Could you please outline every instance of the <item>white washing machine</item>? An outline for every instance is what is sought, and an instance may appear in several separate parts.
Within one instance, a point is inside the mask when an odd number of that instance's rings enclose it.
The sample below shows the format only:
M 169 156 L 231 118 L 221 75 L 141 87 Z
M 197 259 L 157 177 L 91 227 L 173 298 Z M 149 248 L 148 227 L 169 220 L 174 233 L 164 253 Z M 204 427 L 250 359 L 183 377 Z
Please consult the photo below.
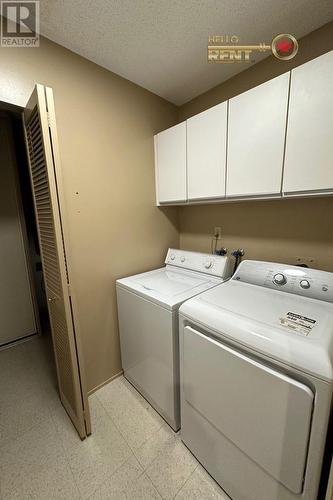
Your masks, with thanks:
M 228 282 L 184 303 L 179 310 L 181 357 L 181 439 L 233 500 L 314 500 L 324 497 L 325 484 L 324 463 L 329 469 L 332 453 L 332 442 L 327 437 L 332 406 L 333 360 L 333 273 L 267 262 L 244 261 Z
M 179 363 L 178 308 L 187 299 L 218 285 L 231 276 L 235 260 L 229 257 L 169 249 L 165 261 L 166 267 L 116 281 L 122 364 L 125 376 L 176 431 L 180 428 Z

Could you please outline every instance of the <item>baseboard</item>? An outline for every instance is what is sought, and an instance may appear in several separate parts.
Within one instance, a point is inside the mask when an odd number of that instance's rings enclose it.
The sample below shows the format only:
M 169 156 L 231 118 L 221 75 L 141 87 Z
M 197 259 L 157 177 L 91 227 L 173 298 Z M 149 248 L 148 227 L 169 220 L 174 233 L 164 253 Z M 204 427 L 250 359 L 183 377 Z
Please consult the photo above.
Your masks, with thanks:
M 122 370 L 116 374 L 89 391 L 88 392 L 88 397 L 90 396 L 98 390 L 109 383 L 117 378 L 122 375 L 123 375 L 123 370 Z
M 34 332 L 34 333 L 27 335 L 23 337 L 15 338 L 17 339 L 12 340 L 0 345 L 0 351 L 5 350 L 18 345 L 26 342 L 34 338 L 35 337 L 42 335 L 41 334 L 37 332 Z

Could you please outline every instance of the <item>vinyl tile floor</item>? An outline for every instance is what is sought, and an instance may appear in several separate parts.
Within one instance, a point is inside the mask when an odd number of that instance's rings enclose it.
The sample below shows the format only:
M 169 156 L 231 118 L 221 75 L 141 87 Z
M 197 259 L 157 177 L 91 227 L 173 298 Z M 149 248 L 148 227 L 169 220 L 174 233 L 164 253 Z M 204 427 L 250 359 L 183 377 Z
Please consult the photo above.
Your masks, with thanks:
M 201 466 L 173 431 L 138 392 L 121 376 L 93 394 L 89 399 L 92 422 L 92 435 L 84 441 L 80 440 L 58 398 L 56 387 L 56 377 L 53 369 L 52 352 L 47 338 L 37 337 L 0 353 L 0 500 L 60 499 L 125 500 L 176 499 L 189 500 L 230 499 Z

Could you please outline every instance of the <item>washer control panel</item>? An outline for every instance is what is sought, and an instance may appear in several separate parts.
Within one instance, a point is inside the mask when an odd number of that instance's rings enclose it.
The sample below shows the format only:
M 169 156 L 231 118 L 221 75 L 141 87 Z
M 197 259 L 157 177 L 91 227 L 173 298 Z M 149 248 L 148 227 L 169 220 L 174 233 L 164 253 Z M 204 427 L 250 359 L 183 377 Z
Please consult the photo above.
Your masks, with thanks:
M 282 291 L 308 297 L 333 303 L 333 273 L 312 269 L 276 263 L 246 260 L 241 263 L 232 279 L 239 281 Z
M 234 258 L 232 257 L 186 251 L 175 249 L 169 249 L 164 263 L 171 266 L 176 266 L 181 268 L 200 272 L 225 279 L 230 278 L 232 274 L 234 265 Z

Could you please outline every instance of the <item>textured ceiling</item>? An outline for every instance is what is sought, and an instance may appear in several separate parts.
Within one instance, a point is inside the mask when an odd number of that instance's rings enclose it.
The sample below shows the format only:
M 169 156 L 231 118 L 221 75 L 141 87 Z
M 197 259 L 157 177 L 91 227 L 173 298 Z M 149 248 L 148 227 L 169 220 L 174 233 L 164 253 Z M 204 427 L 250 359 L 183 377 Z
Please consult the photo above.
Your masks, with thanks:
M 235 64 L 207 64 L 207 40 L 209 35 L 237 34 L 240 38 L 240 43 L 247 44 L 263 42 L 269 43 L 277 33 L 289 33 L 301 37 L 333 19 L 333 0 L 282 0 L 278 1 L 264 0 L 41 0 L 41 31 L 43 35 L 94 62 L 128 79 L 178 105 L 182 104 L 247 68 L 247 63 Z

